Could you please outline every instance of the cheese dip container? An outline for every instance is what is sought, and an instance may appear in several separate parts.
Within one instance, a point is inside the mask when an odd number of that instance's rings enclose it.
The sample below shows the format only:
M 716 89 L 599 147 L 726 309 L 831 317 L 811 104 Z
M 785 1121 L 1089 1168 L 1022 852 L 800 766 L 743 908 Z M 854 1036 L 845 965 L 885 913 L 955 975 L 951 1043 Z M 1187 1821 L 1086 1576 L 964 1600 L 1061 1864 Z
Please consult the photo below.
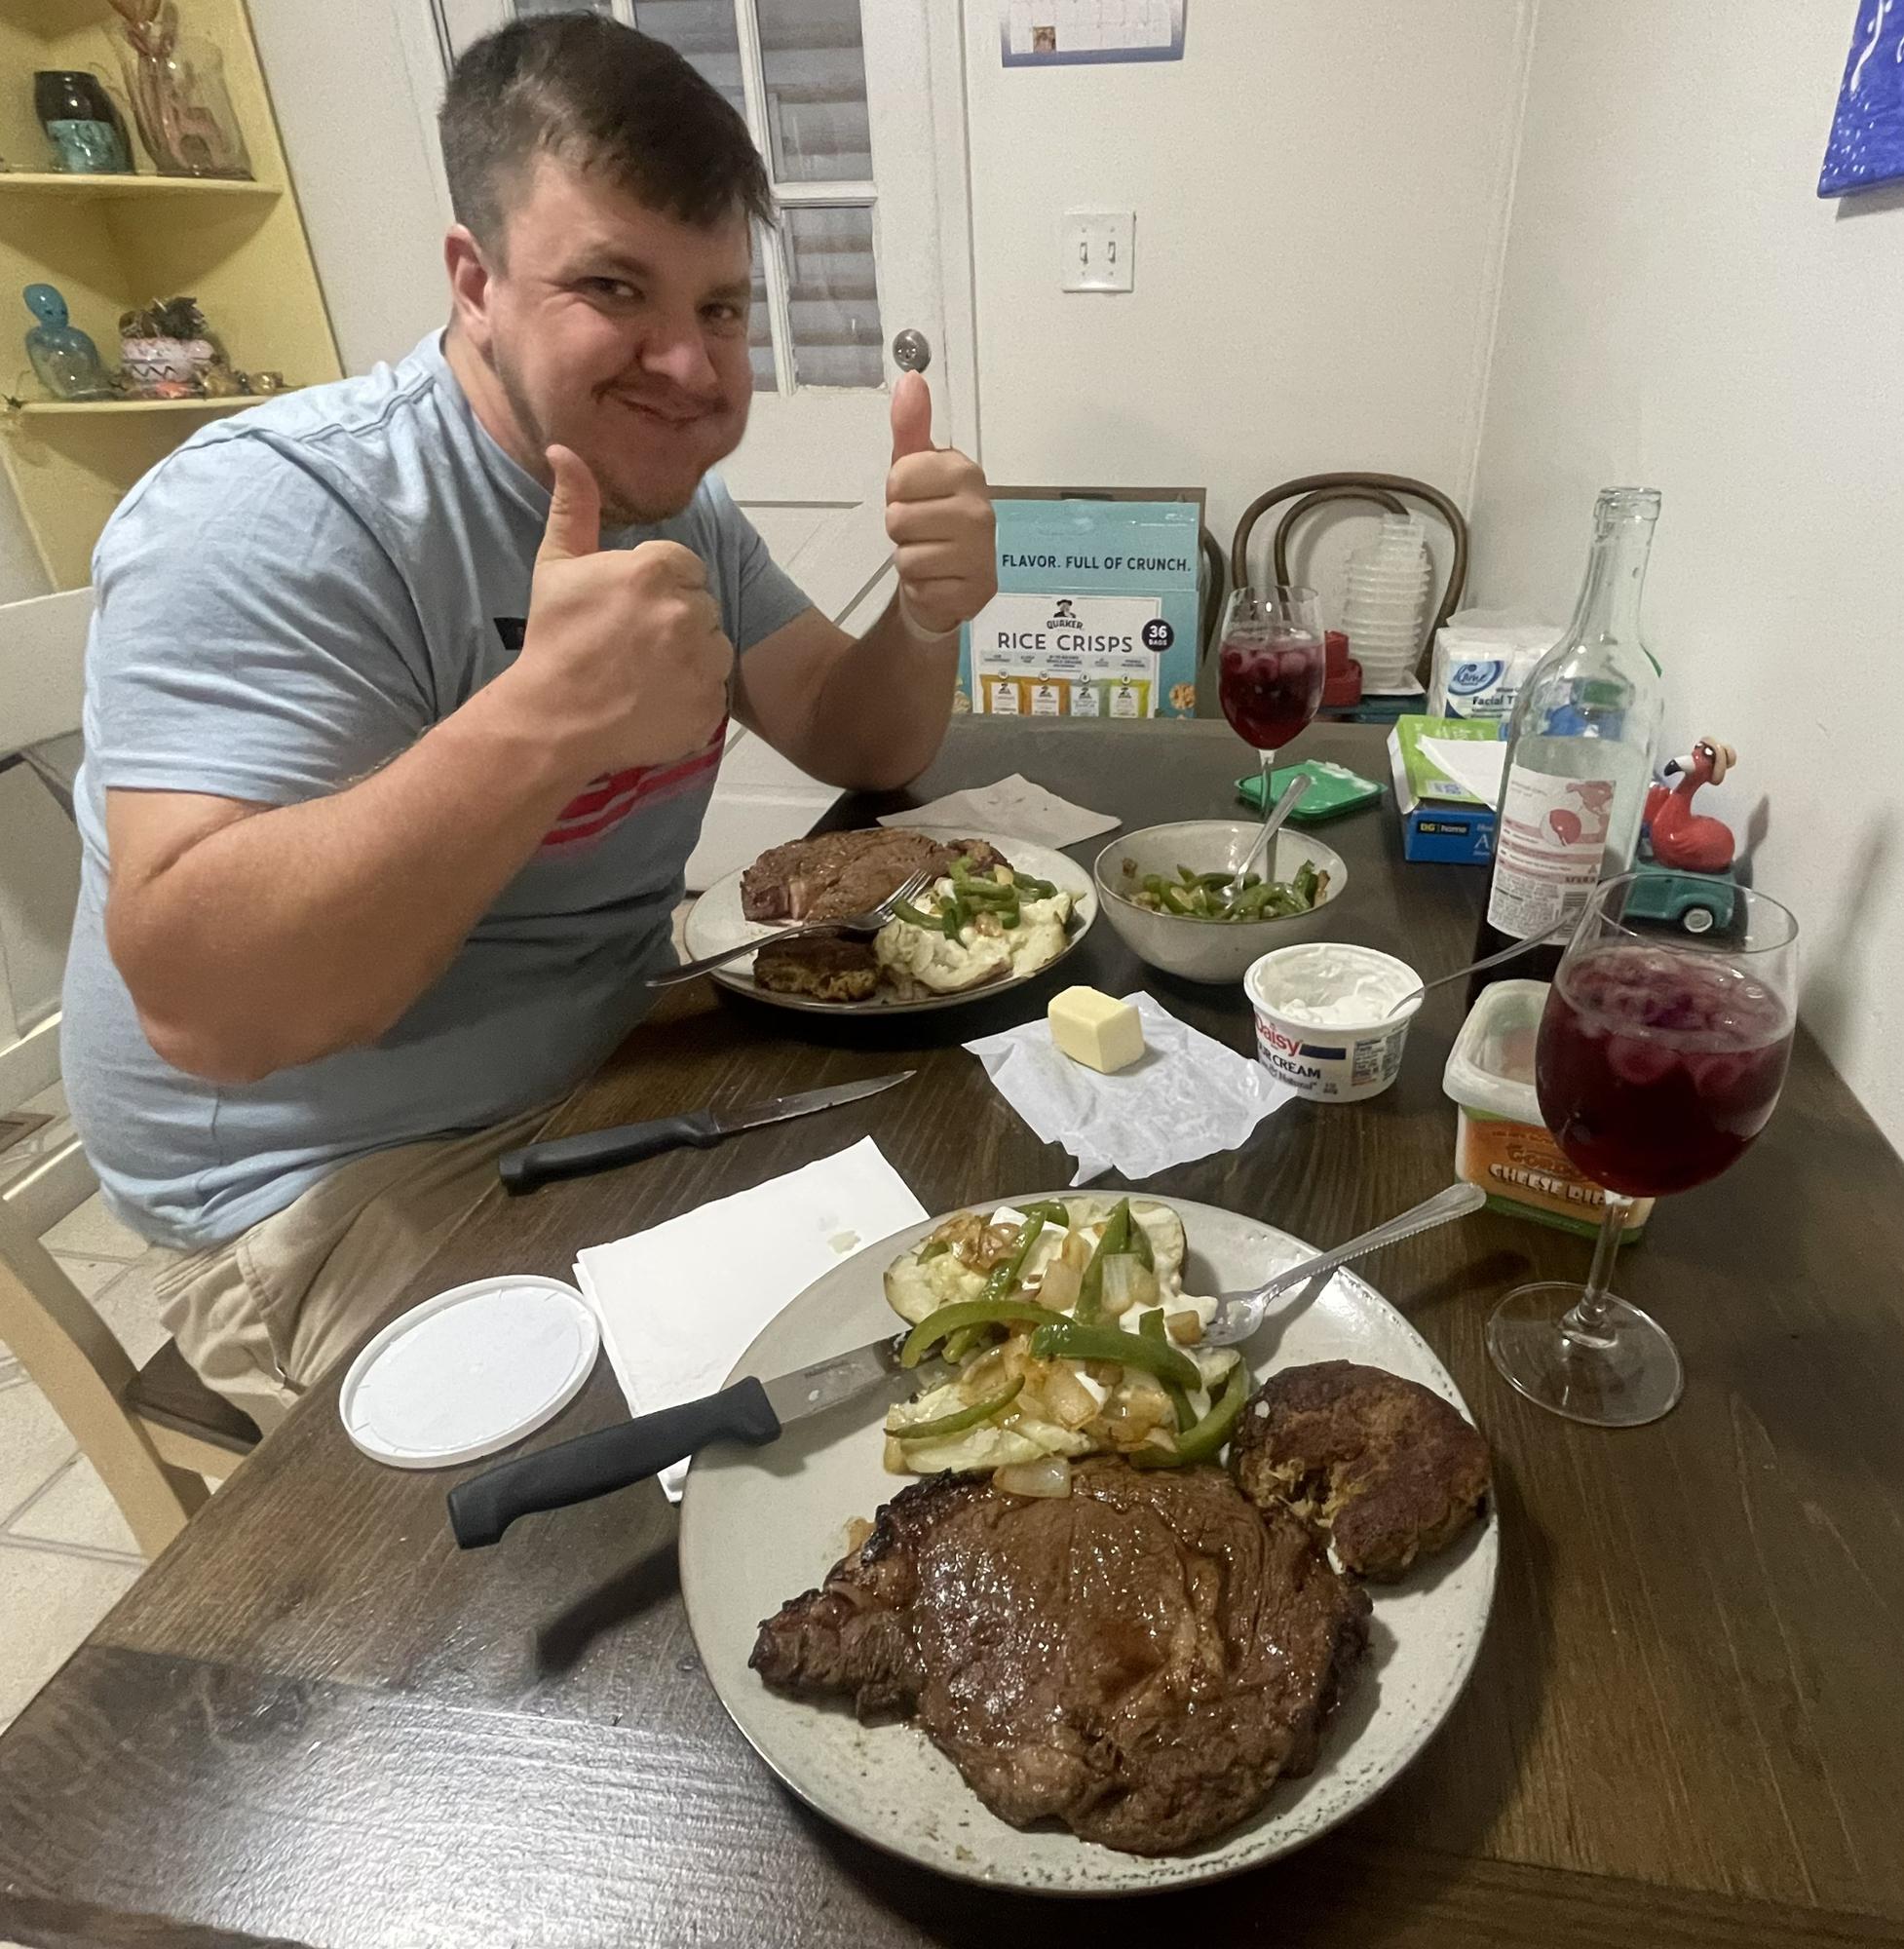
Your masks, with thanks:
M 1481 992 L 1457 1037 L 1444 1071 L 1444 1091 L 1459 1109 L 1454 1167 L 1459 1178 L 1482 1186 L 1493 1208 L 1589 1236 L 1597 1235 L 1605 1204 L 1605 1192 L 1576 1168 L 1542 1122 L 1535 1082 L 1535 1051 L 1549 983 L 1519 978 L 1496 981 Z M 1634 1201 L 1627 1213 L 1622 1237 L 1639 1235 L 1654 1205 L 1651 1198 Z
M 1322 941 L 1292 944 L 1260 957 L 1247 971 L 1243 982 L 1255 1015 L 1259 1059 L 1271 1074 L 1304 1097 L 1320 1101 L 1354 1101 L 1380 1094 L 1398 1075 L 1409 1023 L 1423 997 L 1396 1007 L 1420 983 L 1420 975 L 1403 961 L 1380 951 L 1344 942 Z

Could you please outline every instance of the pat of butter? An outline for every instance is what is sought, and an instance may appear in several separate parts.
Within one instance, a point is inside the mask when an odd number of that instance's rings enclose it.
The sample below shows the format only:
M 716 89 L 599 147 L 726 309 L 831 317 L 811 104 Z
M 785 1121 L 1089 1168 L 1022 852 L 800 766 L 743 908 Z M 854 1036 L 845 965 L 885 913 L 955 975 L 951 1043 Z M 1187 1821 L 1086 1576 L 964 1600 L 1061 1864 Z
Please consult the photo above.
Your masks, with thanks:
M 1055 1046 L 1068 1057 L 1102 1073 L 1115 1073 L 1133 1064 L 1146 1052 L 1141 1018 L 1135 1007 L 1087 986 L 1074 986 L 1054 995 L 1048 1007 L 1048 1021 Z

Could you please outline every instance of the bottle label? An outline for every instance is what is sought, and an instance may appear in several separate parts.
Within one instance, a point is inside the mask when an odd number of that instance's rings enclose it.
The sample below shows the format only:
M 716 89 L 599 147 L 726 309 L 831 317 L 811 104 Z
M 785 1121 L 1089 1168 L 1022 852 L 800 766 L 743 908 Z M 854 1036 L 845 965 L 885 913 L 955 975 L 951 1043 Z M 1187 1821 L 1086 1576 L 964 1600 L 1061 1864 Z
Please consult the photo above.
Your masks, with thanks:
M 1502 799 L 1488 919 L 1493 928 L 1521 940 L 1545 933 L 1566 918 L 1578 914 L 1599 878 L 1616 796 L 1616 783 L 1610 780 L 1562 777 L 1517 765 L 1510 770 Z

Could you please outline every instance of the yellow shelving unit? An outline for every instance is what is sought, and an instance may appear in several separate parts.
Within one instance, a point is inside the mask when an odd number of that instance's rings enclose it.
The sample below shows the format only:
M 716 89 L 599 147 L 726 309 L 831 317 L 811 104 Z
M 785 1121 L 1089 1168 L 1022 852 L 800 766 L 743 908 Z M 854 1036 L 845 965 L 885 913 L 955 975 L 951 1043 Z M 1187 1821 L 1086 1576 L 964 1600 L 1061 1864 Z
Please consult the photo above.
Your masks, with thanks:
M 95 175 L 16 171 L 0 174 L 0 197 L 19 195 L 53 195 L 97 201 L 123 201 L 130 197 L 142 200 L 182 195 L 198 197 L 214 196 L 277 197 L 283 192 L 269 183 L 219 178 L 171 177 L 154 174 Z
M 256 402 L 249 400 L 56 401 L 42 400 L 23 346 L 33 320 L 19 297 L 26 283 L 49 282 L 65 294 L 74 324 L 92 335 L 108 366 L 117 364 L 119 315 L 135 305 L 186 292 L 196 297 L 241 369 L 281 371 L 292 387 L 340 377 L 338 355 L 287 172 L 243 0 L 178 0 L 183 31 L 215 44 L 257 180 L 160 176 L 141 150 L 134 175 L 67 175 L 47 171 L 48 145 L 33 110 L 32 75 L 42 68 L 90 68 L 111 85 L 136 148 L 137 136 L 117 81 L 116 17 L 105 0 L 0 0 L 0 154 L 12 168 L 0 174 L 0 393 L 27 402 L 18 411 L 1 408 L 0 454 L 52 584 L 60 590 L 85 584 L 98 532 L 123 495 L 153 464 L 208 419 Z
M 172 399 L 76 401 L 28 401 L 18 409 L 18 417 L 29 419 L 82 415 L 121 416 L 145 413 L 212 414 L 236 411 L 259 402 L 256 397 L 233 397 L 218 399 Z

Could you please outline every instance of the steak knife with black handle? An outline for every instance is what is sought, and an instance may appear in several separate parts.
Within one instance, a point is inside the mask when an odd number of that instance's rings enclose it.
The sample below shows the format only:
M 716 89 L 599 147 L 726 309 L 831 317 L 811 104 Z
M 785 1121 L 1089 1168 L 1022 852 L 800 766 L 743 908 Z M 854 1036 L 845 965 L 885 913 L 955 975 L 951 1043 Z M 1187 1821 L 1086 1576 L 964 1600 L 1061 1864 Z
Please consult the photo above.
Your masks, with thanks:
M 720 1440 L 762 1446 L 776 1439 L 785 1427 L 886 1386 L 895 1397 L 942 1384 L 953 1371 L 934 1357 L 908 1369 L 900 1361 L 901 1333 L 766 1381 L 747 1376 L 714 1395 L 612 1425 L 489 1468 L 449 1491 L 447 1501 L 452 1530 L 461 1548 L 491 1546 L 518 1516 L 571 1506 L 639 1482 Z
M 702 1109 L 672 1117 L 604 1128 L 528 1145 L 504 1154 L 498 1162 L 502 1183 L 511 1194 L 521 1194 L 549 1182 L 618 1167 L 680 1147 L 709 1148 L 737 1133 L 839 1106 L 872 1095 L 907 1081 L 915 1072 L 909 1071 L 795 1093 L 724 1110 Z

